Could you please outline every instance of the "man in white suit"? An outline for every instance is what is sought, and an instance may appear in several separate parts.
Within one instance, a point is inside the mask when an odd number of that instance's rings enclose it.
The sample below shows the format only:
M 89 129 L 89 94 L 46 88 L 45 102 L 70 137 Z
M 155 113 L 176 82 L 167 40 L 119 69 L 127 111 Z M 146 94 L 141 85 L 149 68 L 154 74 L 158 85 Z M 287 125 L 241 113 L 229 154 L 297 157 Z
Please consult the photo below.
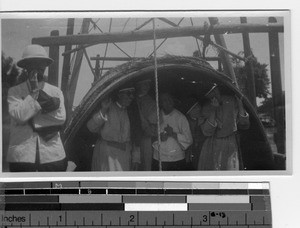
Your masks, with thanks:
M 45 78 L 44 74 L 45 70 L 53 61 L 47 54 L 44 48 L 38 45 L 28 45 L 25 49 L 21 60 L 17 62 L 17 65 L 25 70 L 28 76 L 26 81 L 9 89 L 8 94 L 9 113 L 11 118 L 11 124 L 9 148 L 7 158 L 11 172 L 25 172 L 48 171 L 65 171 L 67 167 L 66 154 L 60 136 L 59 132 L 66 119 L 66 116 L 62 91 L 58 88 L 45 82 Z

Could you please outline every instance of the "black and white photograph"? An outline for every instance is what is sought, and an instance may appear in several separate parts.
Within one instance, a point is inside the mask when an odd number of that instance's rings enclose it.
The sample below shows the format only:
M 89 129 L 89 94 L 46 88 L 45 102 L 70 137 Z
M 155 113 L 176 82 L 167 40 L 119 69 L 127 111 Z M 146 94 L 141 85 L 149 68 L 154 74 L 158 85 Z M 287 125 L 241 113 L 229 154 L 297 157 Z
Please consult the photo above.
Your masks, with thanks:
M 229 11 L 223 12 L 203 11 L 167 12 L 152 12 L 30 13 L 2 13 L 1 18 L 2 84 L 2 173 L 31 172 L 97 172 L 101 175 L 108 172 L 136 174 L 145 172 L 171 174 L 183 172 L 194 175 L 205 175 L 208 171 L 244 173 L 278 171 L 285 172 L 291 170 L 291 129 L 287 129 L 291 92 L 291 76 L 286 73 L 290 66 L 288 61 L 290 29 L 290 11 Z

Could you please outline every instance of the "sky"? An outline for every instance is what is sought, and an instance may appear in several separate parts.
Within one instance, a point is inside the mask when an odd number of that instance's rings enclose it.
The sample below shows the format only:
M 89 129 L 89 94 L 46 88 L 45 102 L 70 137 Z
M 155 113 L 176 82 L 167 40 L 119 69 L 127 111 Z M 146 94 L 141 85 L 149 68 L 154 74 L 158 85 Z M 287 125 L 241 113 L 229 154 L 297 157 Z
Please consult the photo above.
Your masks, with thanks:
M 31 43 L 32 38 L 37 37 L 48 36 L 52 30 L 58 30 L 60 35 L 66 35 L 67 18 L 54 17 L 53 15 L 49 16 L 45 14 L 38 15 L 34 14 L 29 15 L 15 14 L 1 20 L 1 28 L 2 50 L 6 56 L 11 56 L 16 62 L 20 59 L 25 46 Z M 129 17 L 121 17 L 117 15 L 100 15 L 95 18 L 93 14 L 93 19 L 103 32 L 124 32 L 131 31 L 150 18 L 148 17 Z M 195 38 L 189 37 L 181 38 L 169 38 L 158 50 L 156 55 L 161 56 L 165 54 L 187 56 L 192 56 L 193 52 L 198 49 Z M 258 34 L 250 34 L 250 42 L 252 50 L 259 62 L 269 64 L 269 52 L 268 35 L 264 33 Z M 75 96 L 74 106 L 78 105 L 83 97 L 90 88 L 93 81 L 93 76 L 85 58 L 83 58 L 82 64 Z M 116 44 L 132 57 L 147 57 L 153 50 L 153 40 L 145 41 L 120 43 Z M 242 34 L 225 34 L 224 36 L 228 50 L 237 53 L 243 50 Z M 204 22 L 208 22 L 208 18 L 200 14 L 193 13 L 190 18 L 188 14 L 182 15 L 185 17 L 179 26 L 191 26 L 191 22 L 195 26 L 203 26 Z M 93 57 L 97 55 L 104 56 L 106 47 L 106 43 L 87 48 L 88 57 Z M 279 36 L 282 77 L 283 86 L 284 88 L 284 37 L 281 33 Z M 107 51 L 106 56 L 111 57 L 127 57 L 123 53 L 118 50 L 113 44 L 109 44 Z M 261 15 L 257 16 L 247 15 L 248 23 L 267 24 L 268 17 Z M 233 17 L 219 17 L 220 24 L 236 24 L 240 23 L 240 16 L 246 16 L 243 14 Z M 75 21 L 74 35 L 80 33 L 82 21 L 82 17 L 77 17 Z M 165 28 L 170 28 L 171 26 L 162 21 L 156 19 L 156 29 Z M 215 48 L 209 47 L 206 56 L 216 56 L 217 52 Z M 105 62 L 104 67 L 113 67 L 124 62 Z M 172 15 L 168 19 L 177 24 L 181 17 Z M 153 29 L 152 23 L 150 23 L 140 30 L 149 30 Z M 100 33 L 98 29 L 90 26 L 90 33 Z M 59 69 L 59 77 L 61 77 L 62 67 L 62 58 L 60 58 Z M 276 16 L 278 23 L 283 24 L 284 22 L 282 16 Z M 64 47 L 60 47 L 60 54 L 64 52 Z M 110 30 L 110 20 L 109 16 L 113 18 L 111 24 Z M 158 45 L 163 40 L 156 40 Z M 210 63 L 215 67 L 216 63 Z M 94 67 L 95 62 L 91 61 Z M 199 44 L 202 47 L 201 41 Z

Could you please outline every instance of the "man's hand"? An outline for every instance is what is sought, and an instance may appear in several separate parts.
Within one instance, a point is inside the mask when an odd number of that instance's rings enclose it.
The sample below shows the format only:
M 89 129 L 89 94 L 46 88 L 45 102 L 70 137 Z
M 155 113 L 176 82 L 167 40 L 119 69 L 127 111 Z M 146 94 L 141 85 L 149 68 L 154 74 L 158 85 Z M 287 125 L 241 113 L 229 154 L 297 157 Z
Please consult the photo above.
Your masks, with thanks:
M 39 88 L 38 81 L 37 77 L 38 73 L 37 71 L 32 71 L 28 73 L 30 74 L 29 75 L 28 80 L 30 88 L 30 92 L 31 96 L 35 99 L 37 99 L 39 95 Z
M 164 129 L 168 136 L 169 137 L 174 137 L 172 138 L 177 139 L 177 134 L 174 132 L 172 127 L 168 125 L 166 125 L 168 126 L 164 128 L 166 129 Z
M 211 105 L 216 108 L 217 107 L 221 106 L 220 105 L 218 100 L 216 99 L 218 98 L 213 97 L 211 100 Z
M 101 111 L 103 115 L 106 115 L 112 102 L 111 99 L 112 98 L 106 98 L 108 99 L 104 99 L 101 103 Z
M 166 132 L 162 132 L 161 134 L 160 132 L 160 137 L 162 142 L 163 142 L 167 141 L 168 137 L 169 137 L 167 133 Z
M 71 161 L 68 161 L 67 167 L 66 171 L 68 172 L 72 172 L 75 171 L 76 167 L 77 167 L 75 163 Z
M 238 106 L 239 114 L 242 115 L 246 115 L 246 114 L 242 101 L 242 97 L 240 98 L 239 99 L 236 95 L 236 98 Z
M 166 132 L 168 136 L 172 136 L 174 132 L 172 127 L 168 125 L 166 125 L 168 126 L 163 129 L 166 131 Z
M 31 92 L 34 92 L 39 89 L 38 82 L 38 77 L 37 79 L 38 73 L 38 72 L 34 70 L 30 72 L 29 73 L 29 77 L 28 79 L 30 84 L 30 88 Z

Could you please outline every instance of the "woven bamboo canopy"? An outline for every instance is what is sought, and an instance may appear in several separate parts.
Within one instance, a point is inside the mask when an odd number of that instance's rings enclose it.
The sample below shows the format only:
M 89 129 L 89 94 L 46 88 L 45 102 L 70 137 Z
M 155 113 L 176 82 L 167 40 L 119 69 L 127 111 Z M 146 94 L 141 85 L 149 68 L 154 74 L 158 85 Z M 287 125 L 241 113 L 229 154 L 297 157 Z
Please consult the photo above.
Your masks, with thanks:
M 78 161 L 80 170 L 88 170 L 88 155 L 92 153 L 92 146 L 98 136 L 91 133 L 86 129 L 86 123 L 93 113 L 98 111 L 100 103 L 103 98 L 111 95 L 119 87 L 125 84 L 133 84 L 138 80 L 149 78 L 154 79 L 154 70 L 153 59 L 138 59 L 121 65 L 109 71 L 94 84 L 75 111 L 73 116 L 66 127 L 64 133 L 64 143 L 67 151 L 72 152 L 70 156 L 76 157 Z M 205 61 L 201 59 L 192 57 L 168 56 L 157 58 L 157 65 L 159 81 L 159 90 L 168 91 L 176 96 L 177 104 L 176 108 L 180 109 L 180 102 L 186 97 L 191 94 L 196 95 L 199 100 L 203 99 L 205 93 L 214 82 L 231 92 L 237 96 L 243 96 L 237 88 L 233 81 L 224 74 L 215 70 Z M 244 97 L 243 102 L 245 107 L 250 116 L 251 129 L 240 131 L 241 139 L 241 146 L 245 168 L 248 170 L 267 170 L 274 169 L 272 152 L 262 125 L 258 117 L 254 108 L 248 100 Z

